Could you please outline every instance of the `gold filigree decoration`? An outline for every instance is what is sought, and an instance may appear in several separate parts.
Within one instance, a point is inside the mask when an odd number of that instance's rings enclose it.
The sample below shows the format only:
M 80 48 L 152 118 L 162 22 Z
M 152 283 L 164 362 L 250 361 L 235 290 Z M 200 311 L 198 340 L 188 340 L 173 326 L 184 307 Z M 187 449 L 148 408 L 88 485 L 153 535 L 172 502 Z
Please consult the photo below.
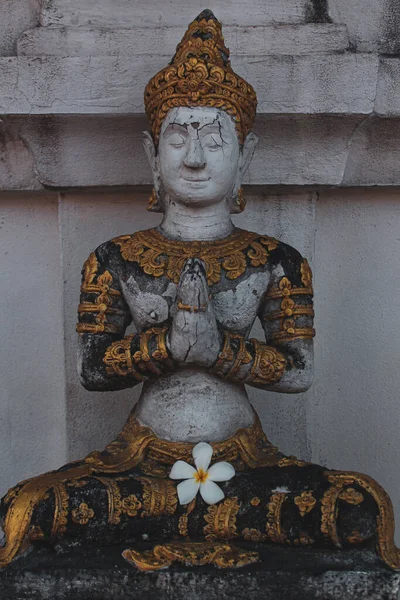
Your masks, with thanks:
M 239 372 L 242 366 L 250 363 L 253 359 L 251 353 L 247 350 L 246 341 L 244 337 L 238 334 L 234 334 L 224 330 L 223 335 L 223 342 L 221 352 L 219 353 L 217 361 L 213 367 L 213 372 L 232 381 L 240 381 Z M 239 348 L 235 357 L 235 355 L 231 345 L 231 340 L 239 340 Z M 232 365 L 225 374 L 227 363 L 233 362 Z
M 271 495 L 268 505 L 266 528 L 266 532 L 269 539 L 273 542 L 283 544 L 286 540 L 286 535 L 282 528 L 281 517 L 282 507 L 287 498 L 287 494 L 282 492 L 278 492 Z
M 392 503 L 389 496 L 381 486 L 372 478 L 366 475 L 353 472 L 327 471 L 325 475 L 329 481 L 335 487 L 341 490 L 340 483 L 344 486 L 350 482 L 359 486 L 372 496 L 376 503 L 378 511 L 377 520 L 377 532 L 378 536 L 377 549 L 379 555 L 388 566 L 394 569 L 400 569 L 400 551 L 396 546 L 394 542 L 394 516 Z
M 169 515 L 175 514 L 177 508 L 178 500 L 175 483 L 167 479 L 152 477 L 138 477 L 137 480 L 140 481 L 143 487 L 143 510 L 141 514 L 142 517 Z
M 88 524 L 90 520 L 94 517 L 94 510 L 85 503 L 81 503 L 78 508 L 75 508 L 71 513 L 73 522 L 78 523 L 76 524 L 84 525 Z
M 315 541 L 314 539 L 307 534 L 303 532 L 301 532 L 298 538 L 293 539 L 293 544 L 296 546 L 310 546 L 314 545 Z
M 56 540 L 60 536 L 66 533 L 67 529 L 69 506 L 69 497 L 64 484 L 61 483 L 53 487 L 55 505 L 53 521 L 51 533 L 51 540 Z
M 257 543 L 260 543 L 265 541 L 268 539 L 266 535 L 261 532 L 257 529 L 251 528 L 246 528 L 242 530 L 242 535 L 245 540 Z
M 227 540 L 232 539 L 238 536 L 236 529 L 236 519 L 240 506 L 237 497 L 227 498 L 218 504 L 209 506 L 205 515 L 204 518 L 207 524 L 204 528 L 204 532 L 206 539 L 210 541 L 218 538 Z
M 120 523 L 120 518 L 123 511 L 121 495 L 121 491 L 115 479 L 110 478 L 102 477 L 96 477 L 97 480 L 101 482 L 104 486 L 106 490 L 108 502 L 108 523 L 116 525 Z
M 353 483 L 353 478 L 348 475 L 346 478 L 340 479 L 332 479 L 328 477 L 329 481 L 333 483 L 324 494 L 324 495 L 321 501 L 321 532 L 325 537 L 329 537 L 333 544 L 338 547 L 342 547 L 337 530 L 337 501 L 344 487 Z
M 141 332 L 139 338 L 140 349 L 135 352 L 132 357 L 131 350 L 132 342 L 135 337 L 134 333 L 114 342 L 107 348 L 102 362 L 106 365 L 106 371 L 108 375 L 115 376 L 132 376 L 138 381 L 143 381 L 145 377 L 142 372 L 150 372 L 156 375 L 162 375 L 161 371 L 154 363 L 150 363 L 152 358 L 157 361 L 164 361 L 169 358 L 166 342 L 167 327 L 153 327 Z M 154 337 L 155 349 L 150 355 L 149 344 Z M 140 371 L 134 366 L 139 365 Z
M 112 343 L 106 350 L 103 358 L 103 362 L 106 366 L 106 374 L 114 376 L 126 376 L 130 375 L 139 381 L 143 381 L 144 377 L 134 368 L 131 353 L 131 345 L 135 335 L 131 334 L 122 339 Z
M 225 110 L 234 120 L 241 144 L 250 130 L 256 113 L 257 100 L 255 92 L 251 85 L 234 73 L 230 65 L 229 52 L 223 41 L 221 25 L 213 16 L 206 16 L 192 22 L 179 45 L 171 63 L 156 74 L 146 86 L 144 97 L 145 107 L 149 122 L 152 128 L 154 140 L 157 145 L 163 120 L 170 109 L 179 106 L 209 106 Z
M 269 252 L 276 248 L 278 244 L 276 239 L 237 229 L 229 236 L 223 240 L 211 241 L 197 241 L 185 242 L 168 239 L 155 229 L 136 232 L 131 235 L 122 236 L 111 240 L 120 247 L 121 255 L 125 260 L 139 264 L 144 272 L 155 277 L 167 276 L 172 282 L 178 284 L 181 273 L 185 263 L 188 259 L 197 257 L 203 261 L 205 265 L 208 284 L 211 286 L 220 281 L 222 270 L 228 279 L 236 279 L 245 272 L 248 258 L 250 266 L 261 266 L 267 263 Z
M 105 453 L 93 452 L 85 459 L 102 471 L 116 472 L 122 463 L 126 471 L 140 463 L 142 471 L 158 477 L 167 477 L 173 464 L 178 460 L 184 461 L 193 464 L 192 452 L 194 444 L 186 442 L 175 442 L 159 439 L 150 428 L 144 427 L 137 421 L 132 413 L 122 431 L 116 440 L 107 446 Z M 258 417 L 254 412 L 254 424 L 249 427 L 239 429 L 233 436 L 222 442 L 212 443 L 213 451 L 212 462 L 226 461 L 232 463 L 237 471 L 242 471 L 259 467 L 276 465 L 280 459 L 277 448 L 270 443 L 264 433 Z
M 196 503 L 196 498 L 194 498 L 186 507 L 186 511 L 179 517 L 178 524 L 178 530 L 180 535 L 184 537 L 188 537 L 189 534 L 188 529 L 188 520 L 190 513 L 194 510 Z
M 141 508 L 142 508 L 142 504 L 135 495 L 132 494 L 122 500 L 122 512 L 126 514 L 130 517 L 135 517 L 138 513 Z
M 353 545 L 362 543 L 364 540 L 360 532 L 356 530 L 355 530 L 351 532 L 351 534 L 347 537 L 347 541 L 351 544 L 353 544 Z
M 250 504 L 255 507 L 260 505 L 261 501 L 262 500 L 258 497 L 254 497 L 250 500 Z
M 271 333 L 270 340 L 276 343 L 284 343 L 300 339 L 312 339 L 315 335 L 315 330 L 311 327 L 296 327 L 296 318 L 306 316 L 313 318 L 314 312 L 312 304 L 304 305 L 296 303 L 291 296 L 300 296 L 302 295 L 313 296 L 312 279 L 311 270 L 306 259 L 304 259 L 300 267 L 302 283 L 305 287 L 293 287 L 291 282 L 286 276 L 281 278 L 277 287 L 272 288 L 267 294 L 267 298 L 274 299 L 281 299 L 280 310 L 274 311 L 268 314 L 264 320 L 280 320 L 280 329 Z
M 67 487 L 76 488 L 80 488 L 85 486 L 88 484 L 88 480 L 86 479 L 81 480 L 71 481 L 67 483 Z
M 339 495 L 339 499 L 340 499 L 350 504 L 357 505 L 363 502 L 364 498 L 363 494 L 359 492 L 358 492 L 353 488 L 346 488 L 348 489 L 342 491 Z
M 316 504 L 317 500 L 313 496 L 312 492 L 308 491 L 303 491 L 300 496 L 294 497 L 294 502 L 299 509 L 300 515 L 303 517 L 313 509 Z
M 82 322 L 78 323 L 76 329 L 78 333 L 118 333 L 118 329 L 107 321 L 107 314 L 123 315 L 122 311 L 112 307 L 115 299 L 121 297 L 121 292 L 112 287 L 113 279 L 109 271 L 105 269 L 104 273 L 97 275 L 99 265 L 95 253 L 91 253 L 89 257 L 84 264 L 83 271 L 83 280 L 80 291 L 84 294 L 96 294 L 95 302 L 83 301 L 78 305 L 78 315 L 87 314 L 95 315 L 95 323 Z
M 254 360 L 249 377 L 247 378 L 246 382 L 250 383 L 263 385 L 276 383 L 280 381 L 286 368 L 287 363 L 285 358 L 279 351 L 272 347 L 262 343 L 255 339 L 251 339 L 255 350 L 255 355 Z
M 141 571 L 154 571 L 166 568 L 176 562 L 191 566 L 213 565 L 222 568 L 236 568 L 260 561 L 258 553 L 244 550 L 225 543 L 199 542 L 182 542 L 184 541 L 155 546 L 152 550 L 143 552 L 131 549 L 125 550 L 122 554 L 127 561 L 133 564 Z
M 284 457 L 280 459 L 277 463 L 277 466 L 282 468 L 287 467 L 295 466 L 300 467 L 304 467 L 310 465 L 310 463 L 296 458 L 297 457 L 291 456 L 287 456 L 289 457 Z

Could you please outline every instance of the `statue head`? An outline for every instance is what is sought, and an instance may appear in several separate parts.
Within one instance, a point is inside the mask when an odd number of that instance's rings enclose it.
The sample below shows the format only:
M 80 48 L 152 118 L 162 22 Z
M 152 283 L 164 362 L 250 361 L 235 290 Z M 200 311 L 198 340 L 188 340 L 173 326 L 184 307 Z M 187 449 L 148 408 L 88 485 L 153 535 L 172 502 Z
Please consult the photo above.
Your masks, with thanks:
M 240 212 L 245 206 L 240 184 L 248 167 L 258 139 L 250 130 L 255 117 L 257 101 L 253 87 L 232 71 L 229 59 L 229 50 L 225 47 L 220 24 L 211 11 L 207 10 L 201 13 L 189 26 L 170 64 L 159 72 L 149 81 L 145 91 L 145 108 L 153 134 L 144 131 L 144 144 L 153 172 L 154 187 L 149 209 L 164 213 L 166 200 L 199 207 L 226 201 L 230 204 L 231 212 Z

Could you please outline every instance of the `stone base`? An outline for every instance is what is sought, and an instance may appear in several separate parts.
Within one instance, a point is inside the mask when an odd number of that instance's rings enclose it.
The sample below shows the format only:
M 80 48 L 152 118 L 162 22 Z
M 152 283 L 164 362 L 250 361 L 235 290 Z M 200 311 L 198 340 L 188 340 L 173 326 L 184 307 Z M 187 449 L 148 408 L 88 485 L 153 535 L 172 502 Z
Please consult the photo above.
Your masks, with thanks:
M 244 549 L 258 550 L 262 562 L 235 570 L 223 570 L 213 567 L 186 567 L 178 565 L 162 571 L 145 573 L 139 571 L 124 560 L 121 553 L 125 546 L 83 552 L 75 549 L 60 549 L 51 553 L 47 550 L 36 551 L 18 561 L 0 573 L 1 597 L 8 600 L 148 600 L 229 600 L 245 598 L 249 600 L 397 600 L 400 583 L 400 573 L 389 570 L 371 550 L 353 551 L 316 551 L 304 548 L 294 549 L 265 547 L 254 544 L 240 544 Z

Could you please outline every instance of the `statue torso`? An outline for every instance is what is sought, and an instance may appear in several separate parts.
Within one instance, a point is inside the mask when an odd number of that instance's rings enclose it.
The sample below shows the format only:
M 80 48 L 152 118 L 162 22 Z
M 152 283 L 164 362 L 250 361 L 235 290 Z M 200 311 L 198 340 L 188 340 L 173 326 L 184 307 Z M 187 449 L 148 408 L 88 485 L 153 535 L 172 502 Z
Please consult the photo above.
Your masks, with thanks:
M 212 242 L 182 242 L 168 239 L 155 229 L 119 237 L 101 246 L 97 251 L 104 265 L 108 267 L 113 279 L 113 285 L 120 289 L 126 304 L 125 322 L 132 321 L 138 333 L 149 328 L 170 323 L 176 309 L 177 289 L 181 272 L 187 260 L 194 257 L 202 260 L 205 267 L 211 300 L 219 328 L 248 338 L 252 325 L 262 309 L 266 293 L 278 274 L 282 275 L 287 271 L 288 255 L 296 251 L 272 238 L 237 229 L 225 239 Z M 244 385 L 231 383 L 218 377 L 207 369 L 188 364 L 178 368 L 174 373 L 146 381 L 135 413 L 141 423 L 151 427 L 160 438 L 175 440 L 200 441 L 219 441 L 233 435 L 237 429 L 253 424 L 254 416 Z

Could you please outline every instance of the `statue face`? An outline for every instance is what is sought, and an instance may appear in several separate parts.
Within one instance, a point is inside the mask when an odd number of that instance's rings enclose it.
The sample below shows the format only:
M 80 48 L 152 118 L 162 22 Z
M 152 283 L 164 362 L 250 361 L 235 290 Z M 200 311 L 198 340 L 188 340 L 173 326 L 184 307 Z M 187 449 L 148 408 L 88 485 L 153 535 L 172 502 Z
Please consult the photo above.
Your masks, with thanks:
M 228 114 L 221 110 L 208 107 L 178 107 L 169 112 L 162 125 L 157 158 L 160 182 L 163 190 L 171 201 L 188 205 L 205 206 L 218 203 L 226 198 L 230 199 L 240 174 L 241 152 L 234 123 Z

